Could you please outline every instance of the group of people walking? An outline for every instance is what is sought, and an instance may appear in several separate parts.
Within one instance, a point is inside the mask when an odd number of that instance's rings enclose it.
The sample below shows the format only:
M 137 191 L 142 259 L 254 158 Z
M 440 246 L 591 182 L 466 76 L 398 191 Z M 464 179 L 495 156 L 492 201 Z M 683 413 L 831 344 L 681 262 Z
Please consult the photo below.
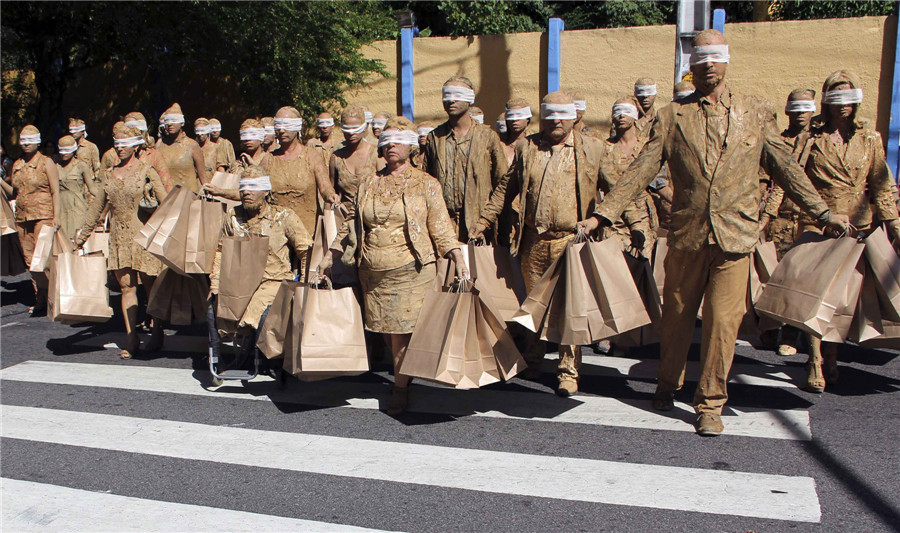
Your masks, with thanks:
M 96 146 L 87 141 L 84 123 L 74 118 L 53 159 L 39 153 L 40 131 L 27 125 L 20 134 L 22 153 L 2 187 L 16 202 L 16 224 L 27 262 L 41 226 L 53 223 L 80 246 L 109 212 L 109 267 L 120 284 L 128 341 L 123 358 L 139 350 L 136 289 L 139 281 L 148 292 L 163 265 L 132 239 L 174 185 L 238 202 L 225 216 L 225 235 L 262 234 L 270 237 L 264 279 L 245 315 L 232 329 L 257 329 L 277 291 L 268 282 L 294 278 L 312 269 L 327 276 L 338 263 L 356 266 L 366 329 L 381 334 L 399 369 L 440 258 L 452 259 L 457 279 L 470 277 L 461 249 L 479 238 L 509 249 L 529 293 L 578 233 L 619 240 L 630 262 L 651 261 L 657 237 L 667 235 L 660 363 L 654 409 L 672 410 L 674 393 L 683 386 L 685 363 L 702 301 L 701 373 L 694 397 L 699 435 L 722 433 L 721 411 L 728 398 L 726 385 L 740 325 L 746 311 L 750 256 L 763 234 L 783 255 L 803 230 L 849 235 L 884 224 L 890 237 L 900 243 L 896 188 L 888 170 L 880 136 L 856 115 L 863 96 L 857 76 L 845 70 L 829 75 L 820 93 L 803 87 L 790 93 L 784 110 L 791 125 L 779 133 L 773 111 L 766 102 L 732 91 L 724 80 L 731 53 L 722 33 L 707 29 L 692 38 L 691 81 L 677 84 L 671 103 L 658 107 L 654 80 L 639 78 L 633 92 L 612 103 L 610 131 L 593 131 L 582 122 L 587 102 L 577 94 L 553 91 L 541 100 L 538 118 L 527 100 L 513 97 L 494 125 L 486 125 L 469 78 L 452 76 L 440 90 L 447 121 L 417 125 L 402 117 L 351 104 L 338 117 L 322 112 L 315 121 L 317 136 L 304 143 L 302 113 L 288 105 L 265 119 L 248 118 L 241 124 L 238 154 L 215 119 L 195 119 L 193 140 L 186 135 L 183 111 L 176 103 L 162 114 L 156 142 L 149 134 L 146 117 L 134 111 L 113 127 L 114 148 L 100 157 Z M 306 264 L 318 213 L 341 207 L 347 220 L 318 266 Z M 837 380 L 836 350 L 810 337 L 807 389 L 820 392 Z M 558 393 L 565 397 L 578 392 L 581 346 L 559 346 Z M 537 376 L 547 348 L 536 333 L 523 337 L 526 380 Z M 409 377 L 396 374 L 389 413 L 407 409 Z M 241 175 L 238 190 L 210 182 L 217 171 Z M 784 328 L 780 353 L 796 353 L 797 331 Z M 162 347 L 162 324 L 154 320 L 148 351 Z M 35 275 L 36 313 L 46 300 L 46 284 Z M 218 290 L 218 263 L 211 275 L 211 299 Z

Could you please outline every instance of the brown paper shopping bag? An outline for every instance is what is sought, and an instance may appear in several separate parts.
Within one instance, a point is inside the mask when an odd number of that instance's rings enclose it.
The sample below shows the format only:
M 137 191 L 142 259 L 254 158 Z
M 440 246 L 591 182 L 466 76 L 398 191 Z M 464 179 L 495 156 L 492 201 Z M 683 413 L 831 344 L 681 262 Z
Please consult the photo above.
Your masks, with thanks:
M 877 338 L 884 334 L 878 291 L 876 287 L 876 279 L 870 267 L 866 265 L 864 273 L 863 283 L 856 304 L 856 308 L 847 340 L 860 344 L 866 341 Z
M 36 241 L 31 264 L 29 270 L 32 272 L 44 272 L 49 270 L 51 258 L 63 253 L 74 253 L 75 249 L 74 244 L 62 233 L 60 229 L 47 224 L 42 226 Z
M 306 292 L 303 310 L 303 326 L 300 341 L 300 359 L 299 377 L 307 376 L 313 378 L 317 376 L 331 377 L 341 375 L 357 375 L 366 372 L 369 368 L 361 308 L 353 288 L 348 287 L 337 289 L 310 284 Z
M 0 235 L 17 234 L 17 228 L 15 222 L 15 214 L 8 200 L 6 193 L 0 188 Z
M 494 306 L 500 313 L 504 320 L 511 320 L 517 313 L 525 297 L 524 290 L 524 284 L 521 280 L 521 270 L 516 277 L 516 270 L 513 266 L 511 256 L 508 248 L 470 243 L 467 247 L 469 258 L 470 273 L 474 281 L 474 286 L 479 292 L 481 299 L 489 298 Z
M 210 184 L 222 189 L 229 190 L 239 190 L 240 182 L 240 175 L 221 172 L 216 172 L 211 179 Z M 237 201 L 214 195 L 209 195 L 209 198 L 225 205 L 227 210 L 240 204 L 240 201 Z
M 226 321 L 239 322 L 247 308 L 252 297 L 264 277 L 269 247 L 269 237 L 260 235 L 251 235 L 247 236 L 227 236 L 222 239 L 221 265 L 217 309 L 217 318 Z
M 66 322 L 106 322 L 114 313 L 109 305 L 109 292 L 106 286 L 107 278 L 107 259 L 100 254 L 82 255 L 67 252 L 52 257 L 48 277 L 49 285 L 48 314 L 53 321 Z
M 507 380 L 526 368 L 526 363 L 520 353 L 499 311 L 495 309 L 490 301 L 482 298 L 478 295 L 475 308 L 476 312 L 476 334 L 479 341 L 480 351 L 482 358 L 483 372 L 492 378 Z
M 520 308 L 509 321 L 516 322 L 536 333 L 541 332 L 551 299 L 559 283 L 563 269 L 562 254 L 551 265 L 531 290 Z
M 258 333 L 257 345 L 261 352 L 269 359 L 281 357 L 284 353 L 285 336 L 288 331 L 291 319 L 291 314 L 295 289 L 301 282 L 285 281 L 281 283 L 261 329 Z
M 463 377 L 465 352 L 467 343 L 466 336 L 469 326 L 472 294 L 468 292 L 427 291 L 419 316 L 403 361 L 397 372 L 403 375 L 421 378 L 453 386 L 460 384 Z M 473 350 L 477 353 L 477 344 Z
M 598 304 L 598 295 L 602 288 L 593 275 L 590 254 L 586 253 L 587 243 L 573 241 L 568 243 L 564 253 L 565 269 L 563 280 L 557 287 L 554 297 L 561 296 L 564 303 L 564 309 L 560 331 L 560 338 L 554 341 L 548 334 L 548 340 L 567 345 L 586 345 L 615 333 L 606 324 Z
M 306 279 L 310 279 L 323 258 L 325 253 L 328 252 L 345 220 L 343 209 L 338 203 L 336 208 L 325 210 L 323 214 L 318 216 L 315 230 L 313 236 L 313 242 L 307 262 Z M 358 276 L 355 265 L 347 265 L 342 261 L 336 260 L 332 266 L 331 280 L 333 284 L 340 287 L 358 283 Z
M 177 184 L 166 196 L 134 238 L 135 242 L 144 249 L 149 251 L 157 233 L 162 229 L 167 235 L 180 217 L 188 218 L 189 203 L 193 198 L 193 193 Z
M 755 306 L 756 312 L 781 322 L 789 324 L 818 337 L 824 335 L 830 324 L 841 299 L 847 296 L 841 294 L 841 288 L 848 284 L 855 283 L 853 273 L 866 246 L 850 237 L 834 239 L 808 231 L 797 242 L 794 247 L 785 254 L 773 273 Z M 856 292 L 861 285 L 861 281 L 857 279 Z
M 618 239 L 608 239 L 598 242 L 588 242 L 585 247 L 589 255 L 591 267 L 600 291 L 597 299 L 605 325 L 618 335 L 650 323 L 651 321 L 641 295 L 635 284 L 634 278 L 622 252 L 621 244 Z
M 93 231 L 82 247 L 82 249 L 86 255 L 88 254 L 99 253 L 108 258 L 109 256 L 109 240 L 110 234 L 106 232 Z
M 209 274 L 212 269 L 225 218 L 222 203 L 201 199 L 192 200 L 190 205 L 185 244 L 184 272 L 181 274 Z
M 24 254 L 17 234 L 0 235 L 0 275 L 5 276 L 13 276 L 21 274 L 28 271 L 28 266 L 25 262 Z
M 660 237 L 657 239 L 652 266 L 652 274 L 657 288 L 657 292 L 660 296 L 660 302 L 662 302 L 663 289 L 665 280 L 665 273 L 664 264 L 668 249 L 667 242 L 667 237 Z
M 885 318 L 892 321 L 900 321 L 900 261 L 883 229 L 879 227 L 864 240 L 865 246 L 865 257 L 874 277 L 874 285 L 884 304 Z
M 297 283 L 292 292 L 290 310 L 290 318 L 287 322 L 286 329 L 284 333 L 283 350 L 284 359 L 283 364 L 284 371 L 295 375 L 300 373 L 301 366 L 300 353 L 300 348 L 302 333 L 304 326 L 304 315 L 303 310 L 306 298 L 306 293 L 309 286 L 305 283 Z

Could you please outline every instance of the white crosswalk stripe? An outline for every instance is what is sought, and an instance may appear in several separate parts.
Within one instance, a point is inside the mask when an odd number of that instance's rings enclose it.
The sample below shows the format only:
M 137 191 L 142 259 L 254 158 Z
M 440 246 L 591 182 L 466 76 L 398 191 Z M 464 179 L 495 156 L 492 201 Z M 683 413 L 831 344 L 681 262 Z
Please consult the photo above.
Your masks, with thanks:
M 329 407 L 350 407 L 364 409 L 379 409 L 379 399 L 387 394 L 386 385 L 340 381 L 325 381 L 310 383 L 293 383 L 287 390 L 279 390 L 268 378 L 256 380 L 250 388 L 237 385 L 211 390 L 202 388 L 191 370 L 127 365 L 110 365 L 29 361 L 0 370 L 0 379 L 13 381 L 136 390 L 199 396 L 239 398 L 249 400 L 271 401 Z M 677 403 L 675 411 L 668 413 L 653 411 L 648 400 L 630 400 L 584 395 L 565 400 L 546 393 L 482 389 L 469 391 L 459 391 L 435 387 L 416 387 L 410 407 L 413 411 L 456 416 L 472 415 L 482 417 L 523 419 L 657 430 L 693 432 L 694 409 L 684 403 Z M 809 412 L 801 410 L 756 409 L 728 407 L 723 418 L 729 435 L 788 440 L 811 440 Z
M 808 522 L 819 522 L 821 513 L 814 480 L 808 477 L 760 474 L 490 451 L 217 426 L 192 423 L 7 405 L 2 412 L 2 437 L 14 439 L 193 460 L 252 466 L 263 454 L 282 470 L 496 493 L 618 505 Z M 690 490 L 671 490 L 671 487 L 690 487 Z
M 12 479 L 2 478 L 0 482 L 0 519 L 4 531 L 27 532 L 68 531 L 152 532 L 205 531 L 214 527 L 218 531 L 247 532 L 272 531 L 336 532 L 360 532 L 379 531 L 346 525 L 297 519 L 224 509 L 144 499 Z M 103 513 L 86 513 L 85 509 L 102 509 Z

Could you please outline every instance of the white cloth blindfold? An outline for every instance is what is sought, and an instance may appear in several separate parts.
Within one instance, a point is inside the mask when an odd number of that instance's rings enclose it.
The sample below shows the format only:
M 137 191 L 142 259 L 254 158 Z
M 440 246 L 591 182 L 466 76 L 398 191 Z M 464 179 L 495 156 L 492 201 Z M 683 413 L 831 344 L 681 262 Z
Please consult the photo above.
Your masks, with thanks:
M 612 117 L 615 118 L 621 116 L 627 116 L 631 117 L 636 120 L 639 118 L 638 110 L 635 105 L 624 103 L 620 104 L 615 104 L 612 109 Z
M 373 119 L 372 122 L 372 126 L 373 128 L 384 129 L 387 123 L 387 119 L 381 118 L 377 118 L 379 119 Z
M 521 108 L 505 109 L 505 119 L 510 121 L 533 118 L 532 112 L 530 107 L 524 107 L 526 108 Z
M 302 131 L 303 123 L 302 118 L 274 118 L 274 123 L 273 130 L 277 130 L 280 129 L 286 131 L 292 131 L 297 132 Z
M 274 125 L 272 126 L 266 126 L 264 127 L 264 131 L 266 135 L 272 135 L 274 136 L 276 134 Z
M 69 132 L 72 133 L 76 133 L 85 131 L 86 127 L 83 123 L 82 125 L 73 126 L 69 126 Z
M 566 104 L 555 104 L 541 103 L 541 116 L 542 120 L 577 120 L 577 115 L 574 103 Z
M 500 120 L 496 121 L 497 128 L 500 133 L 505 133 L 509 130 L 507 130 L 507 126 L 505 121 L 498 121 Z
M 69 154 L 77 152 L 78 147 L 77 143 L 72 145 L 66 146 L 60 145 L 58 148 L 58 153 L 62 155 L 65 154 Z
M 350 126 L 342 125 L 340 130 L 344 133 L 352 135 L 362 133 L 367 130 L 368 124 L 364 123 L 358 126 Z
M 479 123 L 482 124 L 484 123 L 484 116 L 483 114 L 481 115 L 471 115 L 472 119 Z
M 382 147 L 391 144 L 400 144 L 414 146 L 418 146 L 418 136 L 417 132 L 408 130 L 391 129 L 381 133 L 379 137 L 378 147 Z
M 272 189 L 271 181 L 269 176 L 262 176 L 254 178 L 245 178 L 240 180 L 239 185 L 239 191 L 271 191 Z
M 586 100 L 574 100 L 573 102 L 577 111 L 586 111 Z
M 326 119 L 317 119 L 317 127 L 325 128 L 326 127 L 332 127 L 336 124 L 335 123 L 333 118 L 330 118 Z
M 130 147 L 139 146 L 144 144 L 144 140 L 142 136 L 135 136 L 137 137 L 118 138 L 114 138 L 114 147 Z
M 41 144 L 41 134 L 33 134 L 31 135 L 20 135 L 19 142 L 20 145 L 33 144 Z
M 785 113 L 792 113 L 817 112 L 816 102 L 812 100 L 795 100 L 793 101 L 788 101 L 785 108 Z
M 709 45 L 705 46 L 699 46 L 693 49 L 690 61 L 691 65 L 696 65 L 706 63 L 730 63 L 730 57 L 728 45 Z
M 642 96 L 652 96 L 657 95 L 657 85 L 636 85 L 634 88 L 634 95 L 639 97 Z
M 141 131 L 144 132 L 148 131 L 146 120 L 133 120 L 131 121 L 126 121 L 125 124 L 127 126 L 136 128 Z
M 264 128 L 248 128 L 246 129 L 241 129 L 239 133 L 241 141 L 247 140 L 251 140 L 264 141 L 266 133 Z
M 830 105 L 848 105 L 861 103 L 863 99 L 863 94 L 862 89 L 847 89 L 845 90 L 834 90 L 826 92 L 823 97 L 823 104 Z
M 442 86 L 442 101 L 446 102 L 451 101 L 459 101 L 463 102 L 474 103 L 475 99 L 475 94 L 473 90 L 466 87 L 456 86 Z
M 185 124 L 184 114 L 165 114 L 161 116 L 163 124 Z
M 373 120 L 373 115 L 371 112 L 367 111 L 365 111 L 364 114 L 365 122 L 367 123 L 371 123 Z
M 221 132 L 222 126 L 219 124 L 210 124 L 209 129 L 210 127 L 210 131 L 214 133 Z
M 675 92 L 674 99 L 678 100 L 686 97 L 691 95 L 695 91 L 683 91 L 679 92 Z
M 426 127 L 419 127 L 417 130 L 418 136 L 427 136 L 430 132 L 434 130 L 436 128 Z
M 211 133 L 211 129 L 208 125 L 206 126 L 195 126 L 194 130 L 196 135 L 207 135 Z

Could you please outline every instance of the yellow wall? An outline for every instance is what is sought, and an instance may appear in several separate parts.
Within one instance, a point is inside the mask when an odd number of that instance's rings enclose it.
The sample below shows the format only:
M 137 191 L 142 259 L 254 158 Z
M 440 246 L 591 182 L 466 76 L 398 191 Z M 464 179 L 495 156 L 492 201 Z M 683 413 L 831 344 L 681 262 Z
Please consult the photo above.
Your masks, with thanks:
M 725 32 L 732 49 L 727 79 L 736 91 L 769 99 L 780 114 L 788 93 L 795 87 L 810 87 L 819 91 L 826 76 L 837 69 L 849 69 L 861 76 L 865 97 L 860 115 L 877 121 L 878 128 L 884 135 L 888 124 L 897 18 L 890 16 L 823 20 L 727 24 Z M 440 85 L 454 74 L 469 76 L 476 85 L 476 104 L 484 109 L 489 122 L 498 116 L 510 96 L 526 97 L 536 111 L 539 100 L 546 92 L 545 33 L 524 33 L 494 36 L 416 38 L 414 42 L 415 110 L 417 120 L 445 118 L 440 99 Z M 587 123 L 604 127 L 609 124 L 609 111 L 615 99 L 630 92 L 636 78 L 649 75 L 657 80 L 661 102 L 671 95 L 674 66 L 674 26 L 643 27 L 562 32 L 562 87 L 582 94 L 588 102 Z M 364 104 L 374 111 L 399 111 L 397 79 L 379 79 L 347 96 L 351 102 Z M 383 60 L 389 73 L 397 73 L 397 51 L 395 41 L 380 41 L 365 50 L 366 56 Z M 787 125 L 783 116 L 778 117 L 782 126 Z

